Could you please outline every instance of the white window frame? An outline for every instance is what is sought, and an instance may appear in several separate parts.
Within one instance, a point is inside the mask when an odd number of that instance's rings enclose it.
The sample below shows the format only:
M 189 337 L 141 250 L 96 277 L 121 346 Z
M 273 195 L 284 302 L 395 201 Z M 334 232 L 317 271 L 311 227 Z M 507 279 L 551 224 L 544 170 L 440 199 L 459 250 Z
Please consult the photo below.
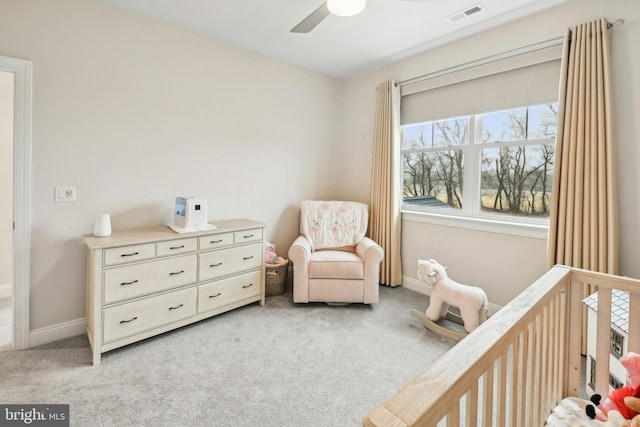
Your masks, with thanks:
M 468 115 L 468 142 L 463 146 L 439 147 L 421 149 L 401 150 L 401 182 L 404 187 L 404 154 L 411 152 L 432 152 L 444 150 L 459 149 L 464 150 L 463 177 L 465 190 L 462 195 L 462 208 L 456 214 L 446 213 L 436 208 L 421 208 L 409 207 L 402 203 L 402 218 L 408 220 L 505 234 L 542 239 L 548 239 L 549 218 L 531 218 L 505 214 L 482 211 L 480 199 L 481 187 L 481 149 L 493 146 L 536 146 L 555 143 L 555 139 L 541 139 L 521 141 L 512 141 L 496 143 L 482 143 L 482 114 Z M 457 119 L 463 116 L 451 118 L 434 120 L 434 122 Z M 548 101 L 552 103 L 557 101 Z

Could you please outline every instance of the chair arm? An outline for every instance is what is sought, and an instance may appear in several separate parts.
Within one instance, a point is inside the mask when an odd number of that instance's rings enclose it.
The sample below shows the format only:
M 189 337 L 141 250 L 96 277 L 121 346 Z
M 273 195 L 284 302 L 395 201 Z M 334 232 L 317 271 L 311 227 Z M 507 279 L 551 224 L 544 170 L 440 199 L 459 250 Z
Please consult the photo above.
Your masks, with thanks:
M 356 247 L 356 253 L 364 260 L 365 264 L 379 264 L 382 260 L 384 256 L 384 252 L 380 245 L 371 239 L 367 237 L 363 237 L 359 243 Z
M 295 264 L 298 264 L 308 266 L 311 253 L 312 253 L 310 242 L 303 236 L 298 236 L 292 244 L 288 252 L 289 259 Z
M 384 251 L 377 243 L 369 238 L 364 237 L 356 247 L 356 252 L 363 261 L 364 275 L 363 280 L 364 304 L 373 304 L 378 302 L 379 296 L 380 272 L 380 264 L 384 256 Z
M 311 252 L 312 252 L 310 242 L 303 236 L 298 236 L 289 249 L 288 254 L 289 258 L 293 265 L 293 296 L 294 302 L 309 302 L 308 289 L 308 271 Z

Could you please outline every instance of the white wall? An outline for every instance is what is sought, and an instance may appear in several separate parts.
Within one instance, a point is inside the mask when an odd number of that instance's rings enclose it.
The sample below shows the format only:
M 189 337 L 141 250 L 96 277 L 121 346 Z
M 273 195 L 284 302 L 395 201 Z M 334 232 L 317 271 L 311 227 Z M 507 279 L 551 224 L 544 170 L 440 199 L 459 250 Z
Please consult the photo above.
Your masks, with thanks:
M 13 87 L 13 74 L 0 71 L 0 198 L 2 202 L 0 206 L 0 296 L 10 292 L 9 286 L 12 282 L 12 259 L 13 231 L 12 227 L 13 219 L 13 170 Z
M 612 52 L 614 79 L 614 97 L 618 151 L 618 169 L 620 200 L 620 230 L 621 274 L 640 278 L 640 265 L 637 261 L 640 257 L 640 197 L 638 168 L 640 153 L 637 142 L 640 138 L 640 122 L 636 120 L 640 111 L 640 56 L 636 53 L 640 42 L 640 3 L 636 0 L 577 0 L 572 2 L 440 47 L 349 80 L 346 85 L 345 96 L 346 115 L 343 159 L 350 159 L 343 166 L 344 174 L 352 185 L 343 187 L 343 198 L 367 199 L 370 189 L 370 158 L 375 102 L 375 88 L 380 82 L 391 79 L 401 81 L 525 46 L 563 36 L 567 27 L 605 17 L 611 22 L 620 18 L 625 20 L 625 26 L 612 30 Z M 484 287 L 492 303 L 503 305 L 546 270 L 546 240 L 470 230 L 405 220 L 403 222 L 403 239 L 402 248 L 403 274 L 409 279 L 416 278 L 416 260 L 420 258 L 434 258 L 449 266 L 450 276 L 459 281 Z
M 0 53 L 4 55 L 34 62 L 33 115 L 33 170 L 31 284 L 31 330 L 35 330 L 85 317 L 85 249 L 81 236 L 92 232 L 95 217 L 101 213 L 111 213 L 113 230 L 169 223 L 175 195 L 196 195 L 208 199 L 210 220 L 244 217 L 268 223 L 266 238 L 276 243 L 279 253 L 284 253 L 297 234 L 299 200 L 330 197 L 340 181 L 333 168 L 340 139 L 342 82 L 249 52 L 95 0 L 0 0 Z M 77 203 L 53 203 L 55 185 L 77 186 Z
M 627 23 L 613 32 L 620 184 L 622 273 L 640 278 L 638 241 L 640 236 L 638 177 L 640 125 L 634 121 L 639 111 L 640 57 L 634 52 L 640 41 L 637 0 L 581 0 L 399 62 L 345 82 L 338 81 L 215 41 L 95 0 L 0 0 L 0 55 L 34 61 L 32 246 L 31 263 L 31 329 L 39 329 L 84 317 L 85 253 L 81 235 L 91 232 L 95 216 L 110 212 L 114 230 L 168 223 L 175 195 L 198 195 L 209 200 L 210 220 L 243 216 L 268 223 L 267 238 L 277 244 L 279 253 L 284 253 L 297 233 L 300 199 L 338 197 L 368 202 L 375 93 L 376 84 L 390 78 L 401 80 L 563 35 L 565 27 L 604 16 L 612 20 L 622 17 Z M 491 287 L 489 298 L 501 305 L 544 271 L 544 240 L 514 237 L 404 221 L 403 265 L 407 276 L 415 277 L 415 258 L 434 257 L 449 265 L 452 276 L 461 281 Z M 66 204 L 53 204 L 54 185 L 76 185 L 78 202 Z M 518 253 L 532 262 L 519 262 Z

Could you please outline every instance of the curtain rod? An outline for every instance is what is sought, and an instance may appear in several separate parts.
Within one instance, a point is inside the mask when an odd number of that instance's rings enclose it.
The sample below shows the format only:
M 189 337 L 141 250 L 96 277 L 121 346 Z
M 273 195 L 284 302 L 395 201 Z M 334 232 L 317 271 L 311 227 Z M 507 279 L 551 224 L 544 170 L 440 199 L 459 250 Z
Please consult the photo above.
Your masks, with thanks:
M 562 43 L 565 37 L 561 37 L 549 40 L 513 50 L 494 55 L 441 70 L 398 82 L 397 81 L 397 86 L 401 87 L 434 78 L 486 64 L 516 56 L 522 54 L 527 53 L 554 46 Z
M 618 19 L 613 22 L 614 23 L 609 23 L 607 24 L 607 28 L 609 29 L 613 27 L 616 27 L 621 26 L 624 24 L 624 20 L 622 19 Z
M 563 43 L 564 37 L 556 38 L 512 50 L 455 66 L 402 81 L 395 84 L 400 87 L 416 83 L 441 76 L 475 67 L 527 53 L 550 47 Z M 624 20 L 618 18 L 615 22 L 607 24 L 607 29 L 624 24 Z

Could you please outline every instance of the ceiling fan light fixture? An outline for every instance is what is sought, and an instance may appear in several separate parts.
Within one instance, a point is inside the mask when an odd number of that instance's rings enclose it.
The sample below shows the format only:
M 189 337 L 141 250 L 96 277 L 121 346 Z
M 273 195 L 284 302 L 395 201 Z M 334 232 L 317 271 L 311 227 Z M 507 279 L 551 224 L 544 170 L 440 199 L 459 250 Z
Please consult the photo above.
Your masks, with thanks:
M 338 16 L 344 16 L 344 17 L 357 15 L 364 10 L 366 4 L 366 0 L 327 0 L 327 6 L 331 14 Z

